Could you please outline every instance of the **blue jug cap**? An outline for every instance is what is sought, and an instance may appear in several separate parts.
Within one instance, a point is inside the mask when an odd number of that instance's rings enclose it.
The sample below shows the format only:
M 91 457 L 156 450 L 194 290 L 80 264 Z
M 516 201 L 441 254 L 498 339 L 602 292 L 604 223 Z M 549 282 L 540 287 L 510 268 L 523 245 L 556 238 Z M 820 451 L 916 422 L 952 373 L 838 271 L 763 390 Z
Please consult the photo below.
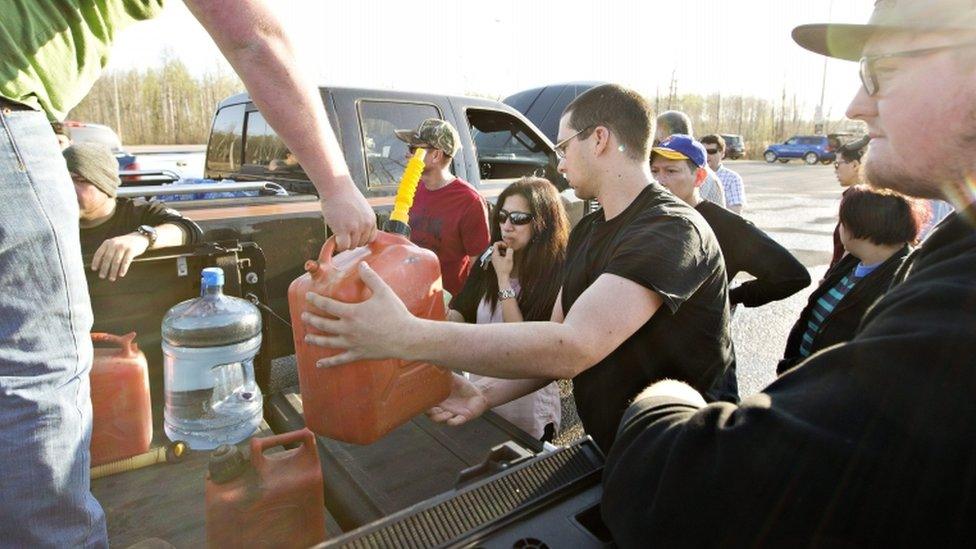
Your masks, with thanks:
M 224 286 L 224 272 L 222 268 L 218 267 L 210 267 L 202 270 L 202 282 L 204 286 Z

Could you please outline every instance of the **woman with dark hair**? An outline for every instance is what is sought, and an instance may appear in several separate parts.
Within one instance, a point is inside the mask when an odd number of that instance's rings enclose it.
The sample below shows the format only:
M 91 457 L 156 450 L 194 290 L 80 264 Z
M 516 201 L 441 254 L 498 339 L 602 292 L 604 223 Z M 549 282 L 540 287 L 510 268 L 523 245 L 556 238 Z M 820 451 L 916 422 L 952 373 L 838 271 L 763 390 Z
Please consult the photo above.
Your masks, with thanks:
M 923 207 L 915 200 L 892 191 L 875 189 L 866 185 L 856 185 L 846 191 L 840 205 L 839 235 L 847 255 L 829 270 L 818 288 L 814 291 L 789 336 L 783 358 L 777 367 L 777 373 L 781 374 L 821 349 L 852 339 L 863 316 L 870 306 L 887 291 L 894 275 L 909 252 L 925 216 Z
M 448 320 L 460 322 L 479 323 L 549 321 L 559 289 L 569 231 L 569 223 L 557 189 L 548 180 L 534 177 L 525 177 L 508 186 L 499 197 L 490 222 L 492 245 L 472 269 L 464 287 L 451 303 Z M 523 380 L 505 380 L 471 375 L 471 379 L 484 393 L 489 408 L 538 439 L 551 441 L 558 428 L 561 416 L 559 390 L 555 382 L 533 393 L 496 407 L 493 403 L 509 401 L 507 397 Z M 435 407 L 431 415 L 445 412 Z

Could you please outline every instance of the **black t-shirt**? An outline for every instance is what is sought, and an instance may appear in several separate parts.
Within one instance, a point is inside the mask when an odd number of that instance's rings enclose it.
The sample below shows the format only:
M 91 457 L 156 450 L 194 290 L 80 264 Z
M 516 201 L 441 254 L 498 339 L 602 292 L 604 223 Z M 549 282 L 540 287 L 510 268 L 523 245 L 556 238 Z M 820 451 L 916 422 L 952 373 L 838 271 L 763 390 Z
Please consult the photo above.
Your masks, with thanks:
M 97 227 L 80 229 L 80 233 L 82 252 L 85 257 L 93 255 L 105 240 L 134 232 L 139 226 L 144 225 L 156 226 L 169 223 L 179 226 L 184 231 L 186 244 L 192 244 L 198 242 L 202 236 L 202 231 L 198 225 L 181 214 L 160 202 L 154 201 L 147 202 L 142 200 L 137 201 L 127 198 L 118 198 L 115 211 L 111 218 Z
M 585 216 L 570 235 L 563 284 L 562 309 L 568 315 L 575 300 L 602 274 L 609 273 L 628 279 L 652 290 L 662 296 L 664 304 L 642 327 L 602 361 L 574 378 L 574 397 L 583 426 L 605 452 L 610 449 L 619 421 L 629 402 L 650 383 L 666 378 L 681 380 L 703 392 L 735 361 L 728 326 L 729 317 L 726 274 L 719 246 L 709 226 L 701 216 L 655 182 L 645 188 L 625 210 L 609 221 L 604 220 L 603 209 Z
M 728 292 L 731 305 L 742 304 L 748 307 L 755 307 L 788 297 L 808 286 L 810 282 L 809 272 L 791 253 L 746 219 L 714 203 L 703 201 L 696 206 L 696 210 L 705 218 L 718 240 L 724 259 L 727 276 L 731 281 L 741 270 L 750 274 L 756 278 L 744 283 Z

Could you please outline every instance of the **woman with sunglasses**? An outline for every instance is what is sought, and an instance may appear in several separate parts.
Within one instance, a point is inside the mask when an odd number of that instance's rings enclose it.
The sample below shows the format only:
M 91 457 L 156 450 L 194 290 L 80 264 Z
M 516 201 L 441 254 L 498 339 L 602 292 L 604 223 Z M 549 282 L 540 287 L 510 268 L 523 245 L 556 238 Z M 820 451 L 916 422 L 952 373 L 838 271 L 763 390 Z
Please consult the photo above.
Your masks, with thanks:
M 491 221 L 492 244 L 482 257 L 482 261 L 473 268 L 462 290 L 451 303 L 448 320 L 459 322 L 482 323 L 536 321 L 549 320 L 559 290 L 569 231 L 569 222 L 557 190 L 548 180 L 535 177 L 524 177 L 507 187 L 499 196 Z M 484 392 L 488 407 L 532 436 L 550 442 L 558 430 L 561 417 L 561 406 L 558 386 L 554 382 L 535 392 L 510 402 L 507 396 L 522 380 L 507 380 L 470 375 L 470 379 Z M 435 407 L 431 414 L 442 412 Z

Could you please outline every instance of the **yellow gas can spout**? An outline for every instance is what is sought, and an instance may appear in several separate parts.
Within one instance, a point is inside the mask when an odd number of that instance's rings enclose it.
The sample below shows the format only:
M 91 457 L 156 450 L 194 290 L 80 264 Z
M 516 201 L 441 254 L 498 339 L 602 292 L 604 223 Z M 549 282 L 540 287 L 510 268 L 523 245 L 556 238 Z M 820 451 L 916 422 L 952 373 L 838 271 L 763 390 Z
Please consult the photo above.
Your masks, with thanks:
M 409 237 L 410 233 L 409 220 L 409 210 L 412 205 L 418 184 L 425 166 L 423 159 L 425 154 L 425 149 L 419 148 L 408 162 L 400 181 L 392 212 L 384 227 L 384 231 L 399 234 Z

